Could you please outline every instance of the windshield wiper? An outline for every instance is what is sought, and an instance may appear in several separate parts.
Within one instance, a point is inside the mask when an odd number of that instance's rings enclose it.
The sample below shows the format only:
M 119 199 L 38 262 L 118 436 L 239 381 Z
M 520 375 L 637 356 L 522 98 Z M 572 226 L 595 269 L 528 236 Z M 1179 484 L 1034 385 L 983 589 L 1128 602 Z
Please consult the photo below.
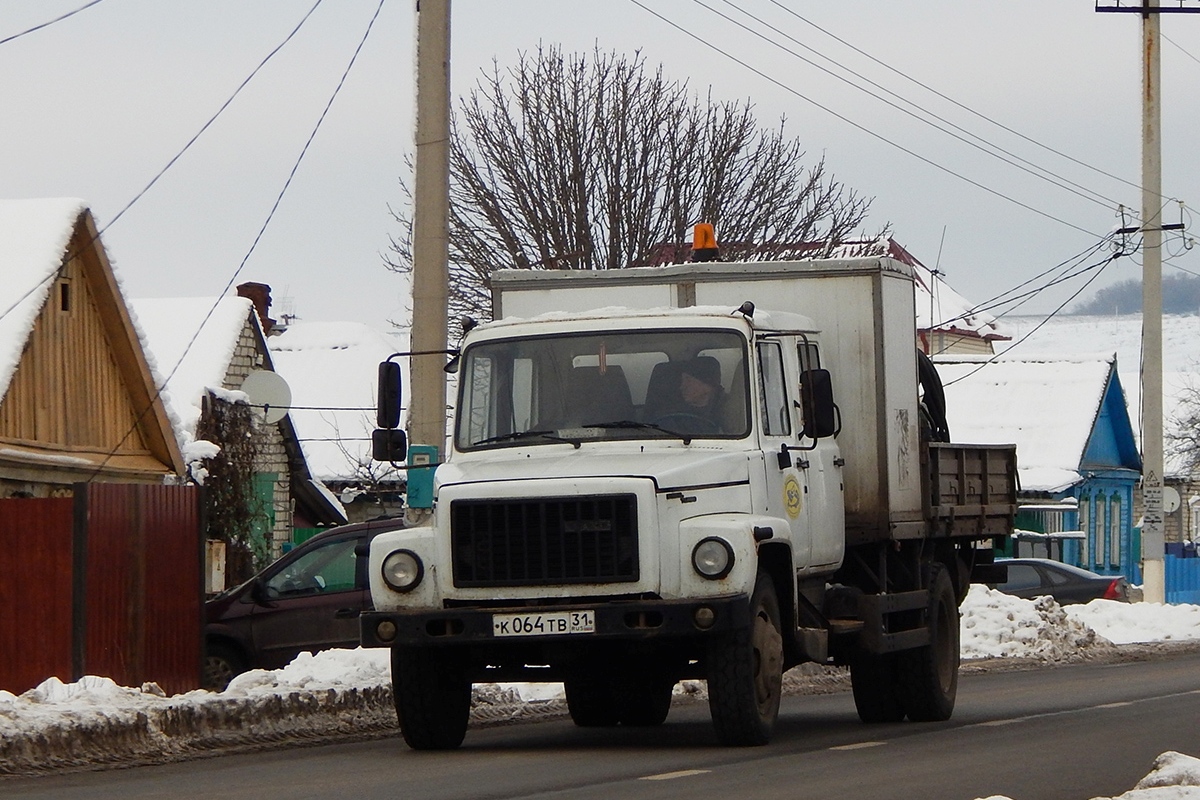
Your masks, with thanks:
M 679 432 L 653 423 L 630 420 L 590 423 L 583 426 L 610 429 L 644 429 L 655 430 L 671 436 L 679 437 L 686 446 L 691 443 L 692 435 Z
M 580 441 L 558 436 L 553 430 L 528 430 L 524 431 L 516 431 L 483 439 L 472 443 L 473 446 L 537 437 L 570 444 L 577 450 L 581 447 Z

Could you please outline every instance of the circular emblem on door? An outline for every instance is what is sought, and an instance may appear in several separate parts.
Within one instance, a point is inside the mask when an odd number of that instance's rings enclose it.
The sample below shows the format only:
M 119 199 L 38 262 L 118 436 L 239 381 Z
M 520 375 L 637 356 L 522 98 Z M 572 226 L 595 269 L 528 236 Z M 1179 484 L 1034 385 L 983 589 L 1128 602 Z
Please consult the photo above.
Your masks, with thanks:
M 783 487 L 784 501 L 787 514 L 792 519 L 798 518 L 802 507 L 802 490 L 795 476 L 788 476 L 785 480 Z

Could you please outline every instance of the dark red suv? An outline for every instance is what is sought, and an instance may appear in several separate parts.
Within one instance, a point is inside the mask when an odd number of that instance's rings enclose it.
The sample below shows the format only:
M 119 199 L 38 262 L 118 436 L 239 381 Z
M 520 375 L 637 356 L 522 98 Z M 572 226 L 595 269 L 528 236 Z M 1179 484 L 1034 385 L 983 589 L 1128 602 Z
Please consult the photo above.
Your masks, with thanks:
M 383 519 L 331 529 L 315 536 L 284 555 L 247 582 L 215 596 L 206 603 L 204 687 L 216 691 L 224 689 L 235 675 L 250 669 L 276 669 L 284 667 L 300 653 L 336 648 L 351 648 L 359 646 L 359 614 L 371 606 L 367 573 L 367 547 L 376 534 L 404 527 L 402 519 Z

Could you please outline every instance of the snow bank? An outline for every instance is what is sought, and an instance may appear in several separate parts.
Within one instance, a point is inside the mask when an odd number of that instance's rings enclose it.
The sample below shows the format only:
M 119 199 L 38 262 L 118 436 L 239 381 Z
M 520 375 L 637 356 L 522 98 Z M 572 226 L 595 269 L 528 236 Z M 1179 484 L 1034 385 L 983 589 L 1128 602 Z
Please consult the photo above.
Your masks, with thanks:
M 964 659 L 1007 657 L 1030 657 L 1054 661 L 1077 656 L 1086 651 L 1101 652 L 1112 648 L 1109 637 L 1098 634 L 1096 628 L 1107 629 L 1104 623 L 1110 610 L 1092 616 L 1093 627 L 1065 611 L 1051 597 L 1040 597 L 1033 601 L 1017 598 L 980 585 L 973 585 L 962 607 L 961 632 L 961 654 Z
M 1153 603 L 1125 603 L 1109 600 L 1095 600 L 1086 605 L 1068 606 L 1065 611 L 1071 619 L 1083 625 L 1093 627 L 1112 643 L 1123 644 L 1200 639 L 1200 605 L 1165 605 Z
M 1169 750 L 1155 759 L 1153 770 L 1130 791 L 1113 798 L 1096 798 L 1092 800 L 1200 800 L 1200 759 Z M 1012 800 L 1004 796 L 995 795 L 984 800 Z
M 69 685 L 53 677 L 19 697 L 0 690 L 0 773 L 40 771 L 65 766 L 171 760 L 218 748 L 263 747 L 275 742 L 392 734 L 396 728 L 387 651 L 358 649 L 303 653 L 282 670 L 254 670 L 236 677 L 224 692 L 194 691 L 168 698 L 156 684 L 124 688 L 105 677 L 89 676 Z M 965 659 L 1021 657 L 1055 661 L 1111 651 L 1114 642 L 1140 642 L 1200 638 L 1200 607 L 1118 603 L 1104 600 L 1064 610 L 1049 598 L 1026 601 L 974 585 L 962 607 L 962 654 Z M 487 684 L 473 687 L 472 724 L 485 725 L 565 713 L 561 684 Z M 1197 774 L 1186 755 L 1163 761 L 1152 775 Z M 701 696 L 702 682 L 682 683 L 676 692 Z M 1200 789 L 1192 795 L 1154 795 L 1159 798 L 1200 797 Z M 1151 800 L 1146 794 L 1128 796 L 1130 800 Z

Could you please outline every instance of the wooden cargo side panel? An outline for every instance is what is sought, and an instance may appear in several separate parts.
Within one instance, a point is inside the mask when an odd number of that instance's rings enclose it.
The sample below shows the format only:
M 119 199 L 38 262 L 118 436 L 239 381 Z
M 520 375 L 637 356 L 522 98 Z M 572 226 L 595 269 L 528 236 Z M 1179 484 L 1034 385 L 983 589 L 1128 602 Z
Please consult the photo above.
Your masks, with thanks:
M 1017 468 L 1015 447 L 1010 445 L 974 445 L 931 443 L 929 463 L 929 495 L 930 515 L 934 535 L 980 537 L 1010 534 L 1017 507 Z

